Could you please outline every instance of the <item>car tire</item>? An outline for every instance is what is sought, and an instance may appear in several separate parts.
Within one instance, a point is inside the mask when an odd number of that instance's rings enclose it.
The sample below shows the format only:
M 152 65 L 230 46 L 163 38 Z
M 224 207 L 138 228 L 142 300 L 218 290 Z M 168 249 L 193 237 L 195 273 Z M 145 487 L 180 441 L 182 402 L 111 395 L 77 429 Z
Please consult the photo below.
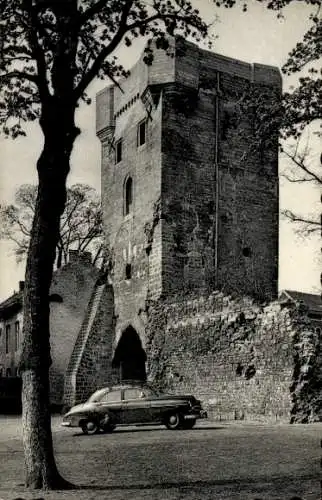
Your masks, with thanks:
M 189 420 L 185 420 L 183 424 L 183 428 L 187 430 L 189 430 L 193 428 L 196 423 L 196 419 L 187 419 Z
M 99 425 L 97 421 L 93 419 L 89 419 L 82 422 L 81 425 L 82 432 L 86 435 L 90 435 L 97 434 L 99 431 Z
M 175 412 L 167 415 L 165 422 L 166 427 L 170 430 L 177 430 L 182 428 L 183 420 L 181 413 Z

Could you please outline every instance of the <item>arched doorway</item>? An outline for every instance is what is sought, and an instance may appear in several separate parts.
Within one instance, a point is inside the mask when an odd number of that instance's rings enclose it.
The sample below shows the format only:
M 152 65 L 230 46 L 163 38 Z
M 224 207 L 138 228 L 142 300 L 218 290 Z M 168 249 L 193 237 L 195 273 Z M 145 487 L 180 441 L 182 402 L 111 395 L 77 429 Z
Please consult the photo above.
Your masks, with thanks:
M 142 346 L 140 338 L 136 331 L 132 326 L 128 326 L 122 334 L 116 349 L 112 363 L 112 367 L 118 370 L 118 377 L 120 381 L 129 381 L 133 380 L 144 381 L 146 380 L 146 371 L 145 366 L 146 358 L 146 354 Z

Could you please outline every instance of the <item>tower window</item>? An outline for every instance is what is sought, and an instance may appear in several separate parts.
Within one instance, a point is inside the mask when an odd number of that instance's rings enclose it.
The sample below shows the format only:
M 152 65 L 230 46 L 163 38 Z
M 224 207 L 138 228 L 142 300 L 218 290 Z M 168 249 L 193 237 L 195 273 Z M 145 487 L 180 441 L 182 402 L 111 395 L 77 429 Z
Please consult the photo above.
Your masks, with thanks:
M 20 346 L 20 326 L 19 321 L 16 321 L 15 324 L 15 352 L 17 352 Z
M 251 255 L 252 253 L 250 248 L 248 247 L 246 247 L 242 249 L 242 253 L 244 257 L 251 257 Z
M 122 161 L 122 139 L 121 139 L 116 142 L 115 157 L 115 162 L 116 164 Z
M 11 325 L 9 324 L 10 325 L 6 325 L 6 331 L 5 346 L 5 350 L 6 354 L 8 354 L 10 349 L 10 337 Z
M 133 182 L 131 177 L 128 177 L 125 183 L 124 196 L 124 215 L 128 215 L 132 210 L 133 200 Z
M 144 120 L 140 122 L 138 126 L 137 145 L 140 146 L 141 146 L 146 143 L 146 120 Z
M 127 265 L 126 263 L 125 272 L 125 278 L 128 280 L 130 280 L 132 276 L 132 267 L 130 263 L 128 263 Z

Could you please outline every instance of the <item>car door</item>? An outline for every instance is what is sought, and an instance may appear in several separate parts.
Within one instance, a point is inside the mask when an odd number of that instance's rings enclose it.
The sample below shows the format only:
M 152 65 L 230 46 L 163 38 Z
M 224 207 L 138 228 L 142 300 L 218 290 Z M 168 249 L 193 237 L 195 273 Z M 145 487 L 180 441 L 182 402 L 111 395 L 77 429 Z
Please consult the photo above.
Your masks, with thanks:
M 122 423 L 122 414 L 123 406 L 122 397 L 122 393 L 121 388 L 117 390 L 112 390 L 108 392 L 103 395 L 100 401 L 99 409 L 99 413 L 103 416 L 103 415 L 108 414 L 113 421 L 113 423 L 118 424 Z
M 129 424 L 140 423 L 146 423 L 150 421 L 150 403 L 149 399 L 146 394 L 142 388 L 130 388 L 124 389 L 123 402 L 123 423 Z

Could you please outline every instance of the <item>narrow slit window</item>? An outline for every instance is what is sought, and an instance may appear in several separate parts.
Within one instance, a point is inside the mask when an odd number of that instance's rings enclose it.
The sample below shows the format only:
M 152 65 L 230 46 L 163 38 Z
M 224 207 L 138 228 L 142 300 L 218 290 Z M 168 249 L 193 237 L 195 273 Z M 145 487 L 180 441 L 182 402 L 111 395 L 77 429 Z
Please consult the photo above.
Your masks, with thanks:
M 125 187 L 125 195 L 124 214 L 127 215 L 132 211 L 133 199 L 133 182 L 131 177 L 130 177 L 126 180 Z
M 138 130 L 137 145 L 140 146 L 141 146 L 146 143 L 146 120 L 144 120 L 140 122 L 138 126 Z
M 130 280 L 132 276 L 132 267 L 130 263 L 129 263 L 127 264 L 126 265 L 125 270 L 125 274 L 126 280 Z
M 6 354 L 8 354 L 10 350 L 10 341 L 11 325 L 6 325 L 6 333 L 5 344 L 5 348 Z
M 20 325 L 19 321 L 16 321 L 15 324 L 15 352 L 17 352 L 20 346 Z
M 122 139 L 121 139 L 117 141 L 115 147 L 115 162 L 116 164 L 122 161 Z

